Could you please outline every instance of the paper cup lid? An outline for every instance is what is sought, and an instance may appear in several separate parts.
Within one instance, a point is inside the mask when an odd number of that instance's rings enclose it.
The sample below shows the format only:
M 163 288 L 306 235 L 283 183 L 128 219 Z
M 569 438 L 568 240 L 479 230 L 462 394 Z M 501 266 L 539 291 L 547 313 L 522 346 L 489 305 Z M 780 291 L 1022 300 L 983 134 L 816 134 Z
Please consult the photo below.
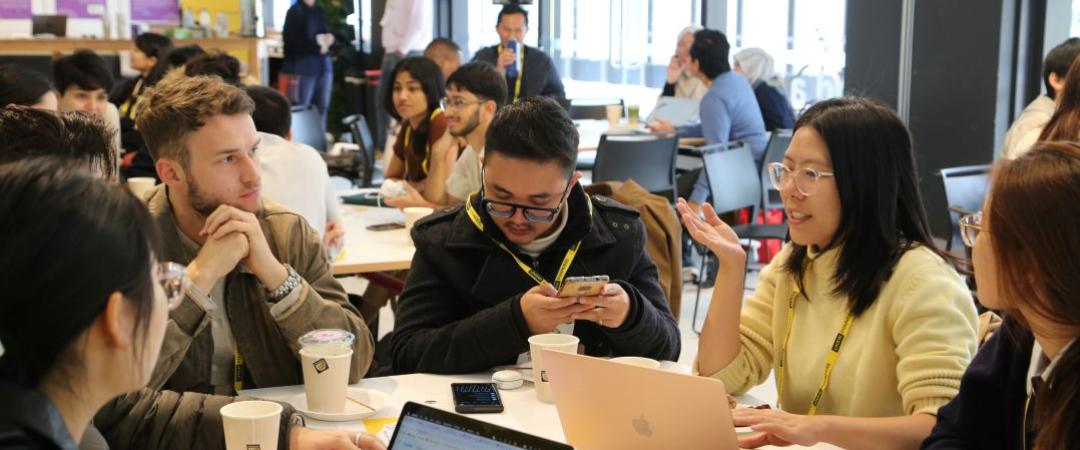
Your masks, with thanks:
M 351 347 L 355 340 L 355 336 L 351 333 L 347 331 L 338 329 L 319 329 L 307 333 L 300 337 L 298 341 L 301 347 L 318 346 L 332 346 Z

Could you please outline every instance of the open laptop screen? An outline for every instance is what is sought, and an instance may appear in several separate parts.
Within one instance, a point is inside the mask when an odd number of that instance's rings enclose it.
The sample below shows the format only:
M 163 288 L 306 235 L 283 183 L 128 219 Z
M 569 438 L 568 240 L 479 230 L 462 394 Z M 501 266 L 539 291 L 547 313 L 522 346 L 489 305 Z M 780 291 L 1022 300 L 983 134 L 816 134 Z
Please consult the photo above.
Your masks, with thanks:
M 573 450 L 570 446 L 441 410 L 409 401 L 404 407 L 389 446 L 391 450 Z

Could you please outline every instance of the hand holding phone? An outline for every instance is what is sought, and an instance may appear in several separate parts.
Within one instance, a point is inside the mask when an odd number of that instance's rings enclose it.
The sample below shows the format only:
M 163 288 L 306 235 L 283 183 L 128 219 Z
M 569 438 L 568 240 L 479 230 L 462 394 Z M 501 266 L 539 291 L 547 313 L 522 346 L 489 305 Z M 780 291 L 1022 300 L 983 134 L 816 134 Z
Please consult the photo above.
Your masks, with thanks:
M 609 277 L 605 275 L 591 276 L 569 277 L 564 280 L 561 287 L 556 295 L 558 297 L 575 297 L 596 296 L 601 295 L 605 286 L 609 281 Z
M 501 398 L 495 384 L 491 383 L 452 383 L 451 386 L 456 412 L 464 414 L 475 413 L 501 413 L 504 409 Z

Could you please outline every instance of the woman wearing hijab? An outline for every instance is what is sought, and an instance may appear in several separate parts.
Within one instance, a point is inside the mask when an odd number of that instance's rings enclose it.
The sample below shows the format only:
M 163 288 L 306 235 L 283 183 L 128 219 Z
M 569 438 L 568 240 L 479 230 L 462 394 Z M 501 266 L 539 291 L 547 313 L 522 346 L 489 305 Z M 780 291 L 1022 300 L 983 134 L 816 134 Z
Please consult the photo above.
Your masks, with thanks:
M 747 48 L 734 55 L 734 71 L 746 78 L 753 88 L 765 125 L 765 130 L 771 132 L 777 129 L 792 129 L 795 121 L 794 113 L 790 103 L 783 91 L 783 86 L 781 81 L 774 71 L 774 60 L 768 53 L 759 48 Z

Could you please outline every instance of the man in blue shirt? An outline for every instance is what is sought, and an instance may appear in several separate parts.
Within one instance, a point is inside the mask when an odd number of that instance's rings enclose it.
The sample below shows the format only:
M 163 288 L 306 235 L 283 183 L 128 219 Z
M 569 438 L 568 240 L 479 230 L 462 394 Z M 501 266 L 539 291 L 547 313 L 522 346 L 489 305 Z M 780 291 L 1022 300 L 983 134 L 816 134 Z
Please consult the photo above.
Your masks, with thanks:
M 758 165 L 762 164 L 767 138 L 764 124 L 754 92 L 746 80 L 731 70 L 728 58 L 730 46 L 724 34 L 715 30 L 705 29 L 695 33 L 694 42 L 690 50 L 689 72 L 709 87 L 700 104 L 700 128 L 707 145 L 721 144 L 736 140 L 742 140 L 748 144 Z M 688 199 L 693 210 L 700 210 L 700 205 L 706 201 L 710 193 L 709 186 L 704 173 L 692 172 L 684 176 L 697 177 Z

